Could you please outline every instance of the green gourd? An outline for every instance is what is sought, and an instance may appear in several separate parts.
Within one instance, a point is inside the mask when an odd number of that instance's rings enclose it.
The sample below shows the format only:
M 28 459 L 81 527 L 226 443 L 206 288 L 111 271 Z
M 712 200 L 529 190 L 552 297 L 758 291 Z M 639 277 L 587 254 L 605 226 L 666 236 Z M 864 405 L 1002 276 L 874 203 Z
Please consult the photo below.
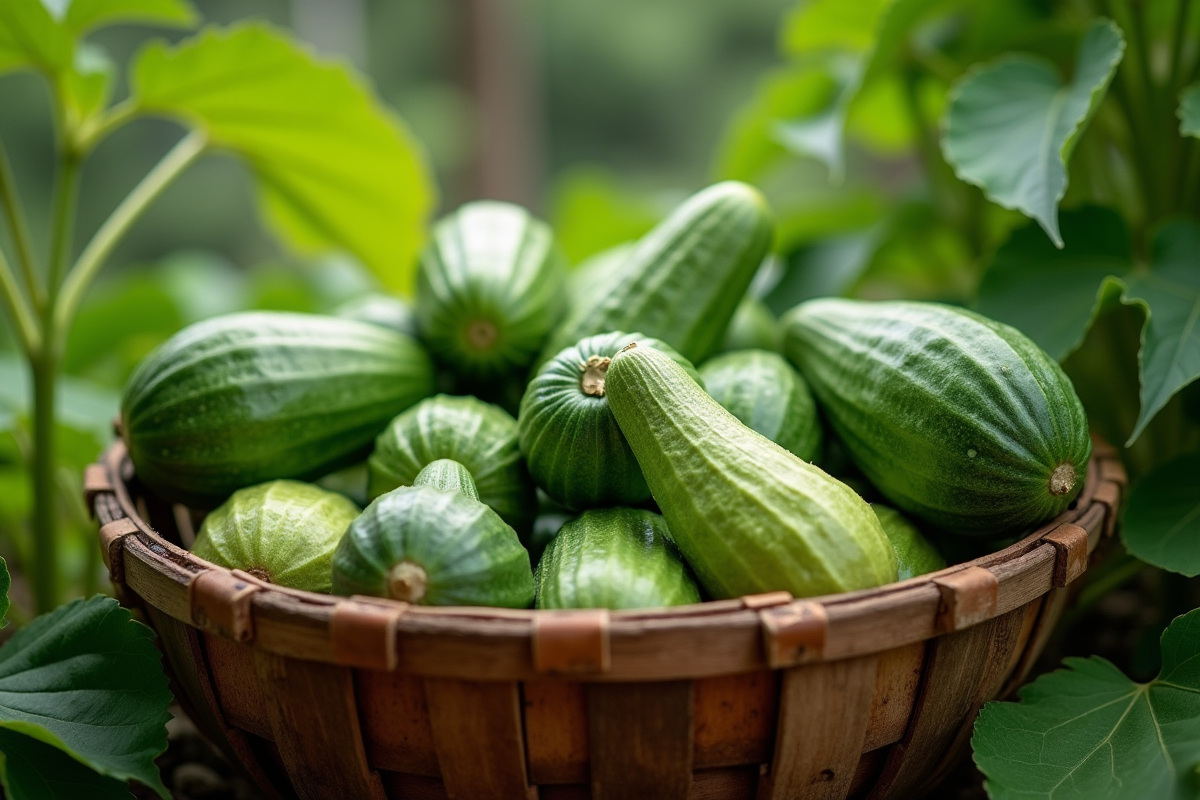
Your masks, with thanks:
M 610 331 L 637 330 L 665 342 L 694 363 L 718 350 L 732 315 L 770 247 L 774 225 L 762 194 L 747 184 L 731 181 L 713 185 L 692 196 L 647 234 L 590 298 L 577 298 L 567 318 L 554 331 L 543 348 L 538 363 L 543 363 L 565 348 L 586 337 Z
M 991 537 L 1021 531 L 1061 514 L 1082 487 L 1091 450 L 1087 419 L 1070 382 L 1059 366 L 1022 333 L 972 312 L 933 303 L 825 299 L 806 302 L 788 312 L 783 321 L 785 355 L 800 368 L 853 460 L 890 503 L 922 520 L 956 533 Z
M 395 418 L 376 439 L 376 447 L 369 460 L 369 496 L 373 499 L 397 487 L 411 485 L 422 469 L 438 459 L 453 459 L 468 470 L 478 491 L 480 501 L 490 506 L 509 524 L 523 535 L 527 533 L 536 514 L 535 488 L 521 458 L 516 420 L 502 409 L 473 397 L 438 395 L 427 399 Z
M 225 502 L 206 516 L 192 549 L 195 556 L 230 569 L 240 569 L 261 579 L 284 587 L 326 593 L 331 591 L 330 572 L 334 550 L 349 526 L 359 514 L 359 507 L 343 496 L 306 483 L 288 480 L 277 480 L 238 490 Z
M 350 300 L 335 309 L 334 315 L 342 318 L 356 320 L 373 324 L 415 337 L 418 333 L 414 312 L 408 302 L 400 298 L 385 294 L 373 293 Z
M 546 548 L 535 575 L 537 590 L 536 607 L 542 609 L 595 608 L 624 609 L 674 606 L 700 602 L 700 592 L 689 570 L 671 540 L 666 522 L 659 514 L 640 509 L 611 508 L 586 511 L 574 520 L 567 522 Z
M 947 566 L 947 562 L 938 550 L 904 515 L 892 508 L 879 504 L 871 504 L 872 508 L 875 512 L 884 531 L 896 552 L 898 563 L 898 579 L 903 580 L 941 570 Z
M 560 316 L 564 297 L 564 267 L 550 228 L 517 205 L 492 201 L 479 201 L 466 204 L 438 222 L 417 270 L 416 310 L 420 334 L 436 358 L 465 378 L 484 379 L 528 368 Z
M 751 349 L 778 351 L 780 334 L 777 320 L 769 308 L 760 300 L 748 296 L 742 300 L 728 326 L 721 348 L 722 353 Z
M 744 424 L 806 461 L 814 461 L 821 451 L 822 429 L 815 402 L 806 382 L 784 358 L 777 353 L 760 350 L 741 350 L 714 357 L 705 363 L 699 371 L 707 392 Z
M 338 595 L 372 595 L 423 605 L 491 606 L 517 608 L 529 607 L 534 599 L 534 582 L 528 554 L 515 533 L 490 507 L 472 498 L 465 484 L 462 491 L 437 488 L 447 475 L 444 463 L 423 469 L 412 486 L 399 487 L 375 499 L 349 527 L 333 554 L 332 589 Z M 471 478 L 464 472 L 458 476 L 469 484 Z
M 634 345 L 615 355 L 607 374 L 608 397 L 611 408 L 638 461 L 678 547 L 708 593 L 719 599 L 783 589 L 798 597 L 835 593 L 881 585 L 896 580 L 896 555 L 869 506 L 848 487 L 749 428 L 712 399 L 685 370 L 659 351 Z
M 278 478 L 314 479 L 364 457 L 373 438 L 398 414 L 433 391 L 433 366 L 427 353 L 413 338 L 364 322 L 313 315 L 278 312 L 247 312 L 215 318 L 185 328 L 147 356 L 127 382 L 122 401 L 122 431 L 139 478 L 166 500 L 212 508 L 238 489 Z
M 605 393 L 605 376 L 612 356 L 633 340 L 643 347 L 659 349 L 696 378 L 693 365 L 661 341 L 634 333 L 610 332 L 585 338 L 559 353 L 542 367 L 526 389 L 518 420 L 521 450 L 535 483 L 553 500 L 571 510 L 642 503 L 650 498 L 650 489 L 608 405 Z

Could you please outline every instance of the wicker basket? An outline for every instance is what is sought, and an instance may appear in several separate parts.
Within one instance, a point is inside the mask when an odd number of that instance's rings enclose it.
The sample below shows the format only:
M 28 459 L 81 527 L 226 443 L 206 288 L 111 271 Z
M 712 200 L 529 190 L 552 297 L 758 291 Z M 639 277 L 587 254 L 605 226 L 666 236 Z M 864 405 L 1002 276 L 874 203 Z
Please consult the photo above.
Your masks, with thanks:
M 243 765 L 269 795 L 309 800 L 411 798 L 669 799 L 674 798 L 912 798 L 931 788 L 962 756 L 980 705 L 1018 686 L 1041 649 L 1102 535 L 1111 535 L 1126 478 L 1112 448 L 1097 441 L 1085 487 L 1072 510 L 1001 552 L 933 574 L 870 590 L 799 601 L 782 592 L 662 610 L 550 612 L 419 607 L 369 598 L 338 598 L 279 588 L 199 560 L 177 545 L 190 542 L 196 515 L 144 493 L 120 442 L 85 474 L 88 499 L 99 520 L 101 546 L 119 596 L 157 629 L 178 697 L 204 732 Z

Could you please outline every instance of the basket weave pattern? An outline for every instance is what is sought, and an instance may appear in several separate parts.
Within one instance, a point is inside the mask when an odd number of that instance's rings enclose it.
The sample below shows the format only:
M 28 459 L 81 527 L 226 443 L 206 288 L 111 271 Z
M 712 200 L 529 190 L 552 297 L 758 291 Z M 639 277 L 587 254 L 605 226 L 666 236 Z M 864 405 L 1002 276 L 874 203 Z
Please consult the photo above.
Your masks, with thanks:
M 661 610 L 560 612 L 471 608 L 430 608 L 371 598 L 341 598 L 283 589 L 200 560 L 178 545 L 194 531 L 195 515 L 144 492 L 119 441 L 85 476 L 87 498 L 101 525 L 100 542 L 118 597 L 157 630 L 176 694 L 203 731 L 246 769 L 271 797 L 365 800 L 459 798 L 771 800 L 908 799 L 936 784 L 963 754 L 979 707 L 1019 686 L 1042 648 L 1098 542 L 1112 533 L 1127 478 L 1114 450 L 1097 440 L 1085 487 L 1071 510 L 1003 551 L 929 575 L 869 590 L 797 601 L 782 592 Z

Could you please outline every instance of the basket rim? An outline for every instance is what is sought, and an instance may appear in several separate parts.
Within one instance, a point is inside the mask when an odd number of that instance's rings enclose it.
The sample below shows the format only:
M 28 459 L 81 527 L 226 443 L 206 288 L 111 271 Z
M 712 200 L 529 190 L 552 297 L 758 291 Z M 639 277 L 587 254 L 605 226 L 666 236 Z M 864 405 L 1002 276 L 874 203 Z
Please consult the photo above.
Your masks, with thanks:
M 1077 578 L 1102 537 L 1112 535 L 1126 481 L 1124 469 L 1113 447 L 1095 436 L 1084 487 L 1072 507 L 1015 543 L 999 551 L 928 574 L 874 588 L 802 599 L 780 592 L 659 609 L 580 611 L 414 606 L 382 598 L 344 598 L 276 586 L 202 560 L 159 535 L 143 517 L 127 485 L 134 472 L 124 443 L 119 437 L 84 476 L 87 500 L 99 521 L 102 553 L 121 601 L 177 619 L 201 630 L 279 654 L 308 660 L 434 676 L 500 680 L 567 675 L 576 680 L 638 680 L 705 677 L 876 653 L 974 625 L 1016 610 Z

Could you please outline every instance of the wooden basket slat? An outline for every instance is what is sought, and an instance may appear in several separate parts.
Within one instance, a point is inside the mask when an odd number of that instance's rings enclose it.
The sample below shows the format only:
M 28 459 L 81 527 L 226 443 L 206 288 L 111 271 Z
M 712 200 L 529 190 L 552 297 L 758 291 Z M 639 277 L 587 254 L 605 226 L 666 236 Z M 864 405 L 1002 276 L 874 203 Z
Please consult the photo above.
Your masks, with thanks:
M 884 747 L 863 753 L 856 768 L 847 796 L 856 800 L 866 797 L 874 785 L 890 752 L 889 748 Z
M 864 748 L 877 679 L 879 656 L 872 655 L 852 659 L 808 665 L 785 670 L 782 677 L 775 751 L 770 771 L 759 784 L 758 800 L 840 800 L 848 791 Z
M 593 683 L 587 686 L 589 753 L 592 794 L 594 800 L 654 800 L 687 796 L 692 782 L 694 748 L 693 695 L 691 680 L 628 684 Z
M 539 800 L 591 800 L 592 795 L 590 787 L 585 784 L 558 784 L 539 787 Z
M 714 678 L 699 679 L 693 682 L 694 736 L 694 766 L 696 770 L 768 763 L 771 759 L 776 725 L 779 688 L 778 672 L 764 670 Z
M 250 647 L 216 635 L 201 633 L 212 673 L 215 693 L 225 718 L 233 725 L 261 737 L 269 739 L 273 736 L 265 698 L 258 680 L 254 659 L 254 651 Z
M 743 766 L 696 770 L 688 800 L 754 800 L 759 779 L 759 765 Z
M 588 784 L 590 780 L 587 704 L 586 693 L 583 685 L 577 682 L 539 680 L 523 683 L 525 737 L 531 782 L 538 785 L 551 784 Z
M 536 789 L 529 787 L 522 730 L 520 693 L 518 684 L 510 682 L 483 682 L 425 678 L 425 693 L 438 760 L 447 795 L 458 800 L 472 800 L 476 798 L 536 798 Z
M 424 680 L 415 676 L 364 669 L 355 671 L 355 685 L 368 761 L 374 769 L 433 777 L 441 776 L 426 697 Z
M 380 770 L 379 774 L 389 800 L 450 800 L 443 783 L 439 779 L 426 776 Z
M 349 668 L 289 658 L 255 649 L 254 656 L 256 670 L 271 724 L 272 737 L 288 770 L 293 787 L 302 800 L 327 800 L 332 797 L 352 797 L 364 800 L 387 800 L 378 775 L 368 766 L 363 742 L 351 672 Z
M 904 735 L 917 696 L 926 647 L 925 642 L 918 642 L 883 652 L 879 657 L 867 735 L 863 745 L 864 751 L 870 751 L 899 741 Z

